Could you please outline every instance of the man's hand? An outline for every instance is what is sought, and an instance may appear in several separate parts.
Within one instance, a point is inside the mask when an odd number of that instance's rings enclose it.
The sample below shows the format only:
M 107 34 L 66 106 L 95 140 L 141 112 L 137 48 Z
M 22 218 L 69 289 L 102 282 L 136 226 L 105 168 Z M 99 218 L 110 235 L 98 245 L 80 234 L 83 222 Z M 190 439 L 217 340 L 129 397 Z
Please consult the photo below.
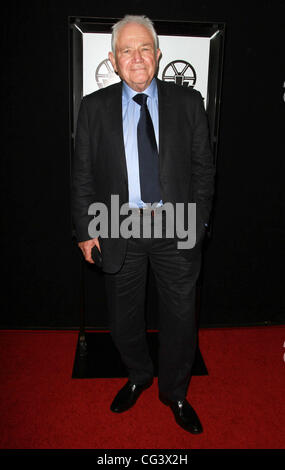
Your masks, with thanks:
M 85 260 L 92 264 L 95 264 L 91 256 L 91 252 L 92 248 L 96 245 L 99 251 L 101 252 L 98 238 L 93 238 L 95 239 L 86 240 L 88 241 L 79 242 L 78 245 L 82 252 L 84 256 Z

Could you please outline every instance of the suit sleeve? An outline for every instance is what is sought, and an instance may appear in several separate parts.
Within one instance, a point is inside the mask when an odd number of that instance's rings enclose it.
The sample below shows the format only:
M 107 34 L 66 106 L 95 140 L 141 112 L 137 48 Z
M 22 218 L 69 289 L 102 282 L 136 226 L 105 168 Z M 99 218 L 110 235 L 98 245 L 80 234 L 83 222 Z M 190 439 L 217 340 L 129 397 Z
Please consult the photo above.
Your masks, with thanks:
M 192 193 L 193 201 L 196 202 L 197 226 L 198 231 L 202 231 L 208 222 L 211 209 L 214 190 L 214 181 L 215 171 L 209 137 L 209 132 L 208 121 L 201 94 L 197 91 L 196 96 L 196 101 L 194 127 L 192 146 L 192 175 L 191 179 L 192 183 Z M 199 238 L 199 232 L 197 234 Z
M 88 215 L 89 206 L 94 202 L 95 196 L 93 172 L 90 145 L 90 132 L 88 120 L 88 115 L 86 103 L 86 99 L 84 97 L 80 106 L 78 117 L 75 144 L 75 148 L 72 172 L 72 192 L 71 196 L 72 216 L 78 242 L 88 240 L 91 238 L 88 233 L 88 226 L 93 216 Z

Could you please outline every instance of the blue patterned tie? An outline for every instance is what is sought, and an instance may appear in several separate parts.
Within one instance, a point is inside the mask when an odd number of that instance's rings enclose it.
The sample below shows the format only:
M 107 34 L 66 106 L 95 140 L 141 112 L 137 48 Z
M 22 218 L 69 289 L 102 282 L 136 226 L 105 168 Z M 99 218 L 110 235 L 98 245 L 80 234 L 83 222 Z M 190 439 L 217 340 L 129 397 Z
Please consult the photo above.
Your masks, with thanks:
M 153 125 L 152 120 L 147 105 L 147 95 L 142 93 L 133 96 L 133 100 L 141 106 L 140 115 L 137 130 L 138 150 L 140 175 L 141 197 L 142 201 L 146 203 L 151 203 L 158 202 L 162 199 L 161 196 L 159 178 L 159 167 L 158 152 Z

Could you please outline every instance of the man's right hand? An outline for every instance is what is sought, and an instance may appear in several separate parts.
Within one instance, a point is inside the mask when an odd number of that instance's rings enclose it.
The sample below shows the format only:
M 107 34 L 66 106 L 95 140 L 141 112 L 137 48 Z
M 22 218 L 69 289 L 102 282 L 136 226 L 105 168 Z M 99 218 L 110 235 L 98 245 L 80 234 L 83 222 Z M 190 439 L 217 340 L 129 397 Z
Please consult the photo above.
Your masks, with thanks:
M 91 256 L 91 252 L 92 248 L 96 245 L 99 251 L 101 252 L 100 246 L 98 238 L 93 238 L 95 239 L 86 240 L 88 241 L 79 242 L 78 245 L 82 252 L 86 261 L 92 264 L 95 264 Z

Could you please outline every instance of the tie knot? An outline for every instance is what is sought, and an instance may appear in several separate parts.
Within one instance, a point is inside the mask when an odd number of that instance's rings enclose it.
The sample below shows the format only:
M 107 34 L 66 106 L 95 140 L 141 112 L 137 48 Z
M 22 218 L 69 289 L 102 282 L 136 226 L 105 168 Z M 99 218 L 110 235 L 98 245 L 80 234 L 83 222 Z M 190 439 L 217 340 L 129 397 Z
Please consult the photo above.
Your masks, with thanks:
M 147 99 L 148 97 L 149 96 L 143 93 L 138 93 L 140 94 L 136 94 L 133 98 L 134 101 L 141 106 L 144 105 L 146 105 Z

